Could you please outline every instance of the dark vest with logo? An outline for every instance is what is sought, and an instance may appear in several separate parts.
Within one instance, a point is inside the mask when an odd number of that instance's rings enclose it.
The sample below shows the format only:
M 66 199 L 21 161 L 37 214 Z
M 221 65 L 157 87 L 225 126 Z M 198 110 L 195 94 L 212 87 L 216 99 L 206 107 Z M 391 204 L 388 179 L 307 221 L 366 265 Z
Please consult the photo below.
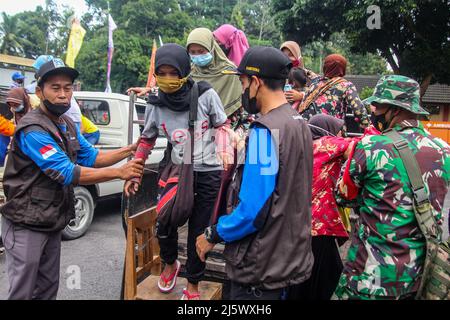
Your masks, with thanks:
M 65 116 L 61 117 L 67 125 L 67 130 L 64 134 L 54 122 L 39 109 L 34 109 L 24 116 L 17 127 L 8 157 L 3 179 L 4 190 L 7 201 L 0 210 L 3 216 L 13 222 L 31 230 L 45 232 L 53 232 L 63 230 L 71 219 L 75 218 L 74 199 L 74 190 L 73 185 L 65 186 L 58 179 L 58 173 L 49 171 L 45 173 L 20 149 L 17 141 L 20 131 L 40 131 L 49 133 L 58 145 L 67 155 L 74 164 L 80 147 L 77 137 L 75 126 L 71 119 Z
M 311 214 L 313 151 L 311 135 L 306 123 L 289 105 L 284 105 L 260 117 L 251 126 L 261 126 L 270 130 L 275 146 L 279 151 L 279 168 L 276 187 L 274 192 L 258 215 L 255 224 L 259 231 L 241 240 L 232 243 L 226 244 L 224 256 L 227 261 L 226 271 L 229 278 L 233 281 L 245 285 L 268 290 L 278 289 L 301 283 L 310 277 L 313 264 L 313 257 L 311 249 Z

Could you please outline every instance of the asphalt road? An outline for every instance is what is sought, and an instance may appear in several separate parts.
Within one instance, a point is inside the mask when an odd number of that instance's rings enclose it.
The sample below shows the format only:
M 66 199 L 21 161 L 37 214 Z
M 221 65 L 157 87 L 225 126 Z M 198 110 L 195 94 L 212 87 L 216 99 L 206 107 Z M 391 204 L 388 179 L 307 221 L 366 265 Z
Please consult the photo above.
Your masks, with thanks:
M 112 300 L 120 298 L 120 293 L 125 245 L 125 240 L 120 218 L 120 199 L 114 199 L 99 204 L 92 224 L 87 234 L 83 237 L 73 241 L 63 242 L 62 246 L 61 269 L 60 286 L 58 299 L 65 300 L 94 300 L 101 299 Z M 5 269 L 5 258 L 3 254 L 0 258 L 0 300 L 6 299 L 8 284 Z M 447 198 L 444 212 L 447 220 L 450 206 L 450 197 Z M 446 234 L 448 234 L 448 222 L 446 219 L 445 224 Z

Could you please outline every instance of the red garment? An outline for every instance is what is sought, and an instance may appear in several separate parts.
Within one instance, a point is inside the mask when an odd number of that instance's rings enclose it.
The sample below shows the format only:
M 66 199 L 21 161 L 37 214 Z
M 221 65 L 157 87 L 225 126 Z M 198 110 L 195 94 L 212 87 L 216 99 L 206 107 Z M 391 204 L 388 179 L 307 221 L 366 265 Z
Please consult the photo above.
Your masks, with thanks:
M 313 141 L 313 153 L 314 157 L 313 168 L 312 208 L 312 236 L 331 236 L 348 238 L 348 235 L 340 217 L 334 193 L 337 181 L 339 177 L 341 168 L 344 161 L 343 155 L 353 140 L 337 137 L 326 136 Z
M 135 154 L 135 159 L 142 159 L 146 161 L 153 148 L 156 142 L 157 137 L 149 138 L 142 136 L 139 144 Z
M 344 171 L 342 180 L 339 186 L 339 190 L 343 198 L 349 200 L 353 200 L 357 197 L 359 192 L 359 188 L 355 184 L 350 176 L 349 172 L 351 163 L 356 147 L 357 143 L 364 137 L 368 135 L 378 135 L 382 133 L 373 126 L 368 126 L 370 127 L 366 128 L 363 136 L 358 138 L 354 138 L 355 142 L 349 155 L 347 163 Z

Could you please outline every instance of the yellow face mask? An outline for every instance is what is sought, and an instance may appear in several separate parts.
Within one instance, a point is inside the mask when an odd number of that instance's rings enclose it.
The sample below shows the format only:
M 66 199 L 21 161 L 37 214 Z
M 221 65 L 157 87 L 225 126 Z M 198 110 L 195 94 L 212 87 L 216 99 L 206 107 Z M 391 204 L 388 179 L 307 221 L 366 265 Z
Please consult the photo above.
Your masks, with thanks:
M 161 91 L 168 94 L 173 93 L 177 91 L 187 82 L 188 78 L 189 77 L 187 77 L 180 79 L 176 79 L 164 77 L 156 76 L 156 81 L 157 85 Z

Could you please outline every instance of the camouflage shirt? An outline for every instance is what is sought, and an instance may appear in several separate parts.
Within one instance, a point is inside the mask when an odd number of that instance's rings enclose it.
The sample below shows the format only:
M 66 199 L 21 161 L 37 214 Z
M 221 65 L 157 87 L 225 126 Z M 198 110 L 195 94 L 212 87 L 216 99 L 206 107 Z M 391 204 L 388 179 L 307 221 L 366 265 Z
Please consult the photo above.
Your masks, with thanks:
M 351 181 L 360 189 L 356 200 L 359 219 L 351 238 L 351 245 L 341 278 L 335 294 L 337 298 L 363 298 L 373 299 L 398 298 L 417 291 L 425 257 L 425 241 L 418 227 L 412 207 L 412 192 L 406 170 L 390 138 L 383 135 L 364 137 L 357 145 L 350 166 L 349 174 Z M 450 147 L 442 140 L 430 135 L 416 119 L 400 123 L 394 127 L 407 141 L 418 161 L 436 219 L 441 223 L 444 201 L 449 187 L 450 173 Z M 345 203 L 346 187 L 341 174 L 337 190 L 337 199 L 341 204 Z

